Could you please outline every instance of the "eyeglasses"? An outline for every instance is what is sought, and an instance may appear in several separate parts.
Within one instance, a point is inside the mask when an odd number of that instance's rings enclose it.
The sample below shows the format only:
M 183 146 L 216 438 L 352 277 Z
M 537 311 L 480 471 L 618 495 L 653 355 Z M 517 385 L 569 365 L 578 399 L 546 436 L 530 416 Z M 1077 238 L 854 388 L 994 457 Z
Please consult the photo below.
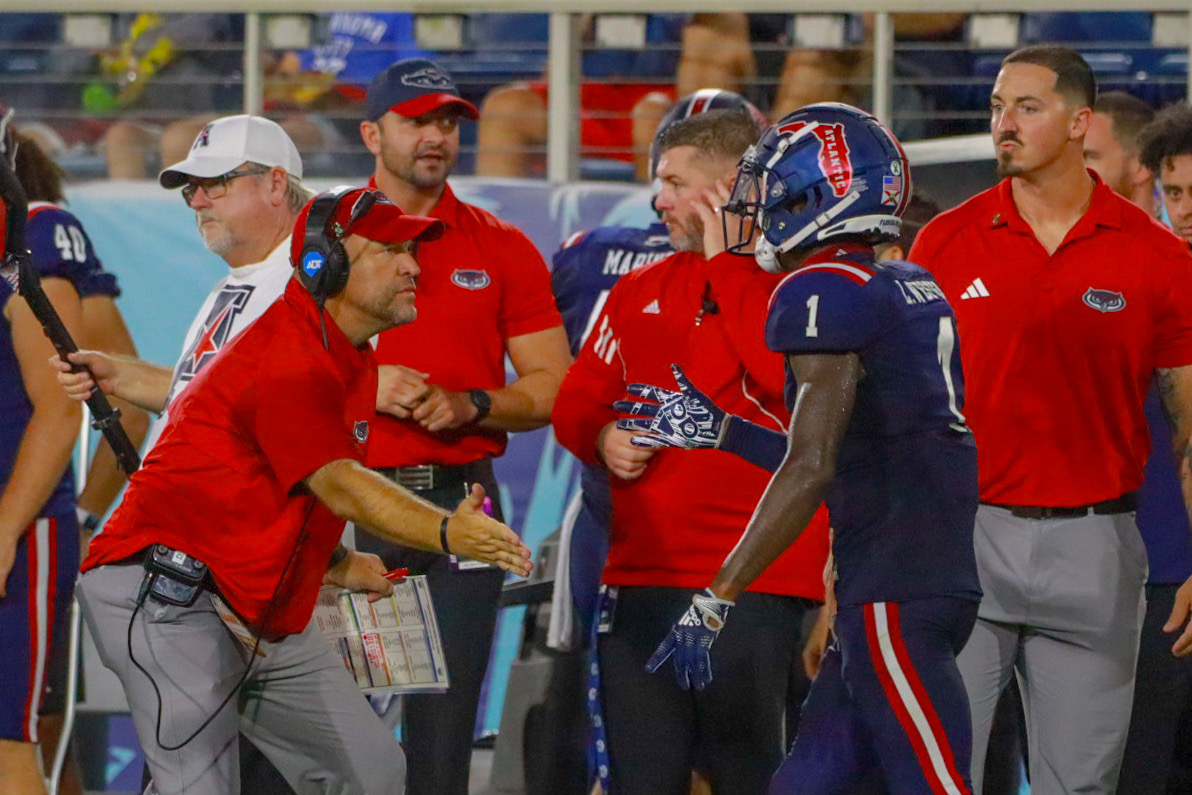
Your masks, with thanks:
M 253 169 L 241 171 L 233 171 L 217 177 L 207 178 L 191 178 L 181 190 L 182 197 L 189 208 L 200 187 L 209 200 L 216 200 L 226 195 L 228 191 L 228 183 L 237 178 L 245 176 L 253 176 L 267 173 L 272 169 L 259 167 Z

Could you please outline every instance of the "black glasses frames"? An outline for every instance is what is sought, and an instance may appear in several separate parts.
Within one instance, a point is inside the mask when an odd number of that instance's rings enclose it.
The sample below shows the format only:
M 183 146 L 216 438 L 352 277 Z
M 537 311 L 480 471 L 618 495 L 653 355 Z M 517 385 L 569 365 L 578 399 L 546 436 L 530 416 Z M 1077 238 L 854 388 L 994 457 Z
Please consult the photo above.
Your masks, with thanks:
M 224 197 L 228 190 L 228 183 L 237 178 L 247 176 L 258 176 L 269 172 L 272 168 L 266 167 L 256 167 L 241 171 L 232 171 L 217 177 L 207 178 L 192 178 L 182 187 L 181 192 L 183 199 L 189 208 L 199 189 L 202 189 L 209 200 L 215 200 Z

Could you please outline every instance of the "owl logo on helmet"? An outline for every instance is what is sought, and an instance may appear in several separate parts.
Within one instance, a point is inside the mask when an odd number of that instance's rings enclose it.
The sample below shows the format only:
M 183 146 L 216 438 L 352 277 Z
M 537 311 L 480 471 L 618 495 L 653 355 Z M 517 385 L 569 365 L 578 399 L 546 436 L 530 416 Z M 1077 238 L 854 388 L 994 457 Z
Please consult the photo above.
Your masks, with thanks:
M 764 270 L 779 272 L 778 253 L 805 250 L 831 244 L 858 242 L 870 245 L 898 238 L 901 225 L 900 217 L 911 197 L 911 178 L 905 154 L 895 137 L 870 114 L 841 103 L 820 103 L 804 107 L 771 126 L 738 163 L 738 175 L 725 211 L 743 216 L 751 227 L 742 240 L 752 240 L 754 227 L 762 233 L 753 253 Z M 743 244 L 733 247 L 740 254 Z

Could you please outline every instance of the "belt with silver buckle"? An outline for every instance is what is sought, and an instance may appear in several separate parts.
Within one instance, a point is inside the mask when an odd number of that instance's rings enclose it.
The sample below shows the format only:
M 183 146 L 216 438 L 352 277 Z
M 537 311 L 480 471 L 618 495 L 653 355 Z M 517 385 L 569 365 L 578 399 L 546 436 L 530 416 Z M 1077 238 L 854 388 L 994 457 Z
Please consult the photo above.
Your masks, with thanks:
M 385 477 L 412 491 L 425 491 L 464 482 L 465 478 L 464 467 L 458 466 L 446 466 L 435 464 L 422 464 L 402 467 L 380 467 L 375 470 Z

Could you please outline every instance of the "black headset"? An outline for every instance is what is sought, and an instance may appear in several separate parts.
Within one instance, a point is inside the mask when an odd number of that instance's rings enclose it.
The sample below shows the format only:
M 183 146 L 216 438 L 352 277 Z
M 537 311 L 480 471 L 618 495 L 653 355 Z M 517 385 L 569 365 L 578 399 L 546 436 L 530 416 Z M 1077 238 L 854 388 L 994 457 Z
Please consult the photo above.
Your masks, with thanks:
M 354 205 L 347 226 L 328 229 L 344 196 L 357 189 L 349 186 L 343 186 L 320 194 L 314 198 L 305 222 L 303 246 L 297 267 L 297 277 L 318 304 L 342 291 L 347 282 L 349 266 L 347 253 L 342 244 L 342 240 L 356 222 L 365 215 L 378 199 L 379 193 L 370 189 L 361 194 Z

